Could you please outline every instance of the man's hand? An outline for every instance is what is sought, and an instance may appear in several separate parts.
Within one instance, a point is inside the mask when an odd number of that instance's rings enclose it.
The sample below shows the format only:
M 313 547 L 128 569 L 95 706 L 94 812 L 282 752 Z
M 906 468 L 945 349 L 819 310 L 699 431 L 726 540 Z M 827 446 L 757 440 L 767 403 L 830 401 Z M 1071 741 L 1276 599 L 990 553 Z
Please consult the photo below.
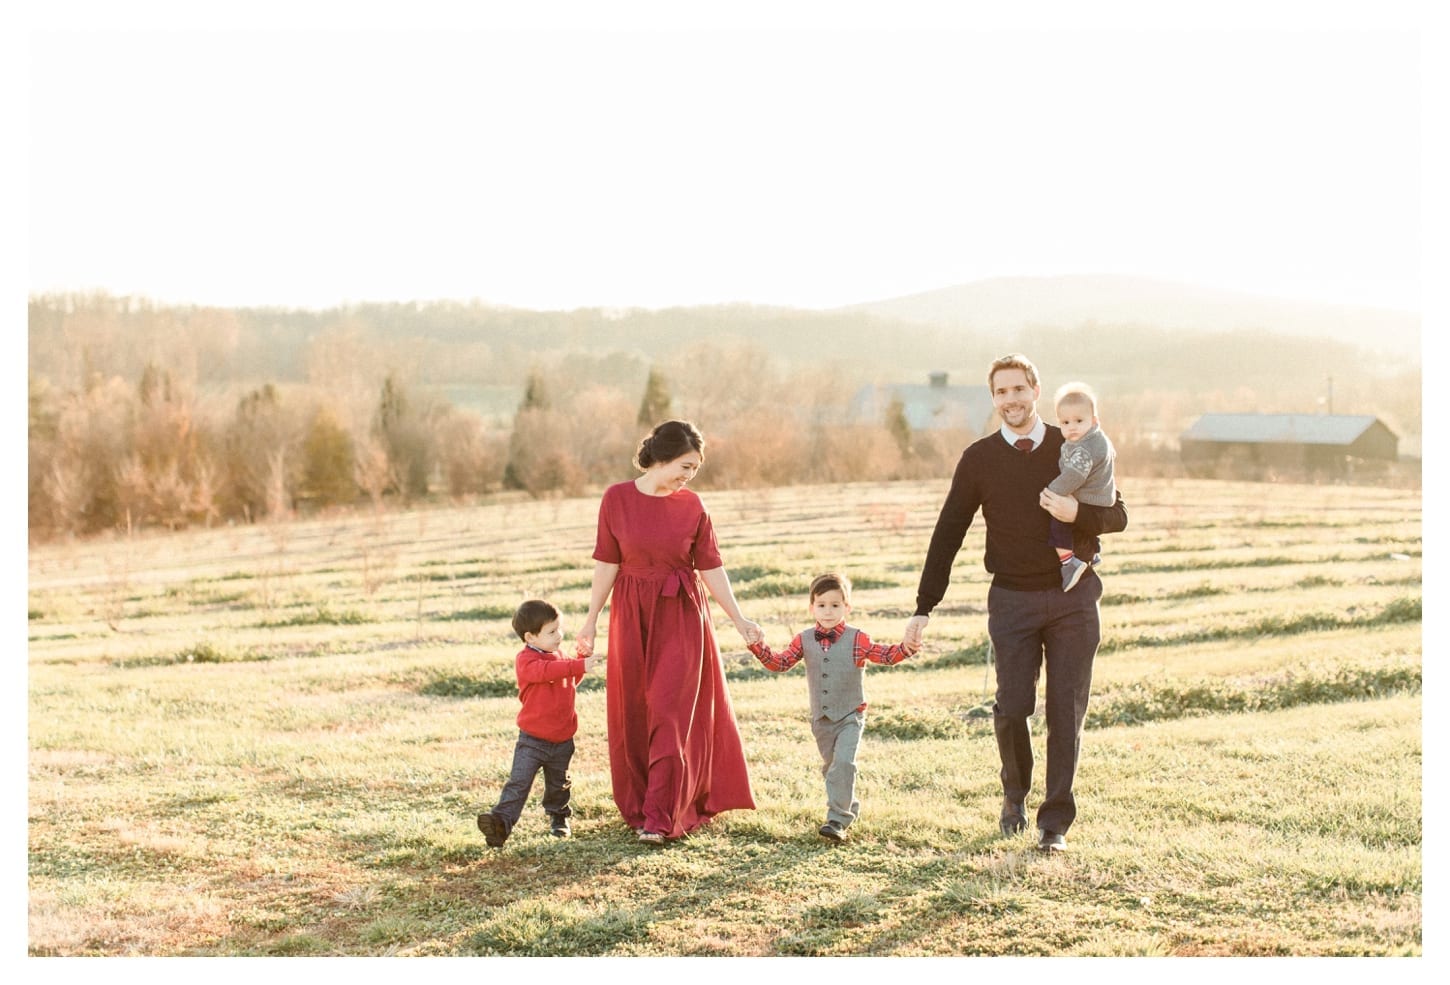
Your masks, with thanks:
M 917 615 L 909 619 L 903 635 L 902 641 L 903 647 L 911 647 L 913 653 L 920 648 L 923 642 L 924 630 L 930 618 L 926 615 Z
M 1039 498 L 1039 505 L 1056 519 L 1062 522 L 1070 524 L 1076 520 L 1078 509 L 1078 502 L 1075 497 L 1053 493 L 1049 489 L 1043 488 Z

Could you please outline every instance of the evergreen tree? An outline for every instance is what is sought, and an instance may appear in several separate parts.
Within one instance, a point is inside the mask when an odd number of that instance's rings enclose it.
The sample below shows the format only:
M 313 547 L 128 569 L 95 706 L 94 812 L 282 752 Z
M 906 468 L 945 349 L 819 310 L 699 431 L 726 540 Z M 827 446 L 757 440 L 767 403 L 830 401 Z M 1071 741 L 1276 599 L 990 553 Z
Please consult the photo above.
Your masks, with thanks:
M 502 479 L 504 488 L 524 490 L 535 496 L 558 490 L 575 491 L 582 481 L 577 464 L 572 461 L 567 450 L 567 427 L 562 413 L 553 409 L 542 374 L 536 370 L 531 372 L 527 380 L 523 399 L 515 416 L 509 443 L 508 460 Z
M 427 496 L 432 456 L 424 425 L 411 405 L 404 388 L 391 372 L 384 380 L 374 425 L 374 433 L 385 449 L 391 471 L 402 483 L 401 491 L 406 497 Z
M 904 405 L 899 397 L 894 397 L 886 409 L 884 424 L 899 448 L 903 458 L 909 458 L 913 451 L 913 438 L 912 429 L 905 413 Z
M 323 406 L 313 417 L 303 445 L 303 484 L 306 492 L 320 505 L 352 502 L 358 495 L 358 487 L 354 477 L 354 448 L 352 439 L 329 408 Z
M 636 423 L 642 428 L 651 428 L 663 421 L 670 419 L 672 399 L 665 376 L 655 367 L 650 368 Z
M 545 379 L 538 370 L 532 370 L 527 378 L 524 396 L 519 408 L 520 412 L 528 410 L 549 410 L 551 406 Z

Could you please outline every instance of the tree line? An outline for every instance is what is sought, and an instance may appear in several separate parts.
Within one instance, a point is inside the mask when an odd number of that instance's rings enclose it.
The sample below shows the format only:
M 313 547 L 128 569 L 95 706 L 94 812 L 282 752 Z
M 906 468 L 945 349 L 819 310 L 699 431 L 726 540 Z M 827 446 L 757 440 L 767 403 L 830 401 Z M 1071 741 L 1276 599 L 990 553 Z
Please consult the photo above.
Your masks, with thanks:
M 900 405 L 888 407 L 879 421 L 852 421 L 845 406 L 863 383 L 925 380 L 912 367 L 971 366 L 974 374 L 1008 346 L 1096 385 L 1124 474 L 1175 474 L 1177 434 L 1201 412 L 1246 410 L 1310 412 L 1326 376 L 1334 375 L 1337 412 L 1385 414 L 1393 429 L 1419 437 L 1419 366 L 1351 368 L 1340 348 L 1311 341 L 1203 335 L 1177 336 L 1170 357 L 1164 332 L 1098 325 L 1087 349 L 1080 333 L 1028 327 L 1011 340 L 956 337 L 951 363 L 928 335 L 875 329 L 873 342 L 862 341 L 856 322 L 793 322 L 783 315 L 740 320 L 726 307 L 696 313 L 703 323 L 686 332 L 666 313 L 634 313 L 635 325 L 670 338 L 653 352 L 618 347 L 620 328 L 600 313 L 497 313 L 499 329 L 483 336 L 462 327 L 478 306 L 436 306 L 455 319 L 449 367 L 432 366 L 426 352 L 441 342 L 417 336 L 418 306 L 375 306 L 368 310 L 276 313 L 275 329 L 288 337 L 288 371 L 252 377 L 243 372 L 260 313 L 165 306 L 99 295 L 31 300 L 29 403 L 29 531 L 37 539 L 152 527 L 170 529 L 444 498 L 459 502 L 512 491 L 533 496 L 574 495 L 632 475 L 630 461 L 641 434 L 670 415 L 694 420 L 707 435 L 706 465 L 696 485 L 715 488 L 947 476 L 972 432 L 912 431 Z M 510 382 L 521 395 L 509 414 L 486 416 L 441 397 L 438 383 L 466 381 Z M 1086 353 L 1111 351 L 1112 366 L 1094 364 Z M 528 332 L 542 323 L 558 330 L 531 341 Z M 1051 379 L 1039 408 L 1051 421 Z M 841 332 L 788 332 L 830 323 Z M 784 333 L 761 342 L 752 333 Z
M 512 490 L 532 496 L 573 495 L 632 475 L 631 462 L 640 437 L 660 420 L 687 415 L 707 431 L 707 465 L 698 483 L 703 488 L 918 477 L 946 469 L 966 435 L 911 435 L 898 406 L 878 424 L 843 423 L 844 406 L 821 401 L 806 388 L 787 404 L 770 385 L 767 358 L 757 350 L 734 348 L 695 353 L 705 372 L 677 388 L 662 368 L 652 368 L 637 394 L 598 384 L 565 385 L 562 372 L 531 371 L 512 421 L 501 427 L 412 386 L 399 373 L 387 372 L 365 404 L 352 392 L 311 384 L 266 384 L 246 389 L 231 401 L 204 397 L 171 370 L 148 363 L 135 381 L 97 375 L 69 392 L 32 375 L 29 396 L 29 529 L 34 539 L 292 517 L 335 508 L 375 507 L 445 498 L 459 503 Z

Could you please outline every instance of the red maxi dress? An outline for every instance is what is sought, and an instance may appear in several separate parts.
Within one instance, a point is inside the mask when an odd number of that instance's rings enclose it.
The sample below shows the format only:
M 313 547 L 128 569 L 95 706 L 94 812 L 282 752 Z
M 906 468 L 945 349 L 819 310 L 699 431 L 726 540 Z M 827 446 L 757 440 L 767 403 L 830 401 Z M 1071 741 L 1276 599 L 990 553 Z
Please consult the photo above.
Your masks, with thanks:
M 697 494 L 685 488 L 663 497 L 642 493 L 631 480 L 608 487 L 601 502 L 594 560 L 619 565 L 610 607 L 606 675 L 607 730 L 614 800 L 627 825 L 679 838 L 725 810 L 755 808 L 746 763 L 717 649 L 706 592 L 697 572 L 723 565 L 710 518 Z

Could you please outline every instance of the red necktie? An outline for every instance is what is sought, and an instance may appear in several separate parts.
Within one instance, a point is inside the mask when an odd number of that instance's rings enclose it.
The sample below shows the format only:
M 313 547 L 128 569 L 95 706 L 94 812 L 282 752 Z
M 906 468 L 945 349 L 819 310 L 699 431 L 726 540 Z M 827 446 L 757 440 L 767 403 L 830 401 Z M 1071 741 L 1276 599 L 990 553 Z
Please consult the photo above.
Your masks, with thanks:
M 1030 452 L 1033 447 L 1033 442 L 1031 438 L 1020 438 L 1015 441 L 1014 446 L 1019 450 L 1025 452 Z

